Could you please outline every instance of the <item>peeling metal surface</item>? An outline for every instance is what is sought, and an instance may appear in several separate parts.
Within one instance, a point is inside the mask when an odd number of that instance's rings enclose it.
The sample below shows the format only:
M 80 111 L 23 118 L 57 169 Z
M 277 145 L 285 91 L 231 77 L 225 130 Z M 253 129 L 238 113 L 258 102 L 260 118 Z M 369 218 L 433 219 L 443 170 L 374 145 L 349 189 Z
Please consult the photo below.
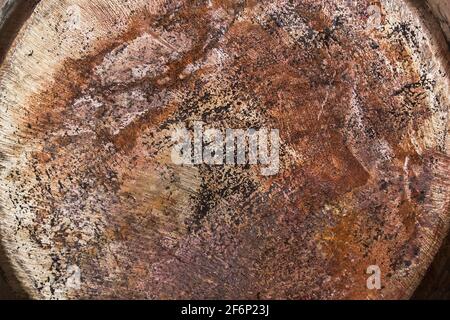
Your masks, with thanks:
M 443 36 L 433 32 L 437 26 L 417 2 L 395 0 L 373 1 L 211 1 L 64 1 L 42 0 L 20 33 L 0 69 L 0 187 L 2 240 L 12 266 L 29 294 L 36 298 L 63 299 L 87 298 L 210 299 L 355 299 L 408 298 L 417 286 L 447 230 L 449 219 L 449 156 L 448 152 L 449 54 Z M 272 177 L 262 177 L 249 167 L 177 166 L 170 162 L 171 132 L 181 122 L 190 127 L 197 119 L 221 128 L 279 128 L 282 141 L 280 174 Z M 384 285 L 378 292 L 366 289 L 367 266 L 380 265 Z M 374 4 L 381 8 L 381 26 L 369 30 L 367 8 Z M 80 271 L 80 285 L 73 285 L 73 274 Z

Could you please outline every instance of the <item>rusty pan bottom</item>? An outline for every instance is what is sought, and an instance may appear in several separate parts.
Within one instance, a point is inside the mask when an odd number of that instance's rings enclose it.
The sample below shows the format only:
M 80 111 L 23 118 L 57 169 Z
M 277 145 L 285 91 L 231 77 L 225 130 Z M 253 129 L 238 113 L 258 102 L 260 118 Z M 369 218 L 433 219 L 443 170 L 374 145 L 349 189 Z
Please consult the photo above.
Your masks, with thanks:
M 71 1 L 47 0 L 33 3 L 28 14 L 8 0 L 2 14 L 17 22 L 3 24 L 0 75 L 0 230 L 3 286 L 23 297 L 38 299 L 395 299 L 420 298 L 437 292 L 426 272 L 430 267 L 445 276 L 445 262 L 431 263 L 448 231 L 450 212 L 448 109 L 449 105 L 449 53 L 444 34 L 447 30 L 445 5 L 431 3 L 435 17 L 424 2 L 395 0 L 367 1 L 210 1 Z M 179 165 L 171 158 L 174 132 L 184 127 L 189 136 L 200 121 L 206 129 L 279 130 L 280 146 L 275 171 L 264 175 L 264 166 L 208 164 Z M 370 287 L 368 269 L 381 271 L 381 287 Z

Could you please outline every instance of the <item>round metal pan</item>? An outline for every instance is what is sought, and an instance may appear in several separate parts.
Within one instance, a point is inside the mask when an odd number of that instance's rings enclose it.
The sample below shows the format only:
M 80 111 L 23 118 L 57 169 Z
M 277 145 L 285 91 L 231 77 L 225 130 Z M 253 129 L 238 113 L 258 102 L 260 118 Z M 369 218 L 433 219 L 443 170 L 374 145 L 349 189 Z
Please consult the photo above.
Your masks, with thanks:
M 152 299 L 400 299 L 429 297 L 447 282 L 448 251 L 441 251 L 432 263 L 448 232 L 450 220 L 449 95 L 448 2 L 396 0 L 274 1 L 157 1 L 75 0 L 11 1 L 0 1 L 0 259 L 0 298 L 67 299 L 137 298 Z M 225 132 L 229 129 L 278 130 L 281 139 L 277 171 L 264 175 L 264 165 L 205 164 L 179 165 L 170 158 L 173 142 L 170 137 L 182 126 L 188 136 L 198 122 Z M 428 269 L 437 275 L 425 276 Z

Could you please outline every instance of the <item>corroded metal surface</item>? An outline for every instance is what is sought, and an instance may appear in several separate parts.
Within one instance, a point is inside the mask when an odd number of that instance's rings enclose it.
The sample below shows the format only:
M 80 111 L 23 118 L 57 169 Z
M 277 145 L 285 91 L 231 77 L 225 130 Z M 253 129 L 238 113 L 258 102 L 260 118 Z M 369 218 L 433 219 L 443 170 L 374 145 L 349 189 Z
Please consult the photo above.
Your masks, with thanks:
M 436 0 L 427 0 L 427 3 L 430 8 L 439 21 L 439 22 L 444 33 L 445 34 L 448 41 L 450 44 L 450 2 L 446 1 Z
M 269 1 L 70 1 L 42 1 L 19 35 L 0 70 L 1 230 L 3 244 L 18 278 L 33 298 L 246 298 L 251 299 L 408 298 L 414 290 L 446 232 L 449 220 L 448 53 L 443 36 L 432 32 L 437 26 L 422 7 L 408 1 Z M 171 134 L 179 123 L 190 127 L 196 120 L 220 128 L 278 128 L 282 138 L 279 175 L 263 177 L 256 168 L 245 166 L 177 166 L 170 161 Z M 371 265 L 381 266 L 383 289 L 368 291 L 366 268 Z M 368 29 L 368 9 L 372 4 L 381 9 L 380 25 Z M 81 272 L 81 284 L 73 285 L 73 273 Z

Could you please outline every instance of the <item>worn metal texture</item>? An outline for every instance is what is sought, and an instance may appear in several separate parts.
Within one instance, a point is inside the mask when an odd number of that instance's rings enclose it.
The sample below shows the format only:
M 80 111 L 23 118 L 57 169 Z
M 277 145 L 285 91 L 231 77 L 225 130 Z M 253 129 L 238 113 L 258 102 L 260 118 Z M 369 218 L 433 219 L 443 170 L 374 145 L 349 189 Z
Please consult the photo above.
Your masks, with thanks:
M 449 51 L 439 25 L 421 2 L 397 0 L 368 1 L 187 1 L 41 0 L 17 36 L 0 68 L 0 233 L 5 254 L 19 284 L 33 298 L 62 299 L 90 298 L 203 299 L 403 299 L 412 296 L 447 232 L 450 215 L 448 110 L 449 104 Z M 177 166 L 170 161 L 172 131 L 181 123 L 190 127 L 197 119 L 218 128 L 279 128 L 282 142 L 280 173 L 270 177 L 261 176 L 256 168 L 245 166 Z M 377 264 L 382 270 L 382 289 L 368 290 L 366 269 Z M 371 26 L 370 6 L 381 8 L 379 24 Z M 81 282 L 74 284 L 73 275 L 79 271 Z
M 430 8 L 433 12 L 435 16 L 438 20 L 444 33 L 445 34 L 448 41 L 450 44 L 450 2 L 448 1 L 434 0 L 427 0 L 427 3 Z

